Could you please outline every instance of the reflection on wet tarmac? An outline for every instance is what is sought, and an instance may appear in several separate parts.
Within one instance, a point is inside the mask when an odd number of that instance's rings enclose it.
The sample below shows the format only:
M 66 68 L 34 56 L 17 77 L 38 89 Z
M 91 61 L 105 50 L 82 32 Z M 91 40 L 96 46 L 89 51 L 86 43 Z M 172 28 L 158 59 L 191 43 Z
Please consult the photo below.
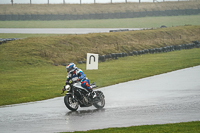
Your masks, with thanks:
M 105 112 L 105 109 L 91 109 L 89 110 L 82 110 L 74 111 L 70 111 L 66 113 L 66 116 L 78 116 L 89 115 L 99 112 Z

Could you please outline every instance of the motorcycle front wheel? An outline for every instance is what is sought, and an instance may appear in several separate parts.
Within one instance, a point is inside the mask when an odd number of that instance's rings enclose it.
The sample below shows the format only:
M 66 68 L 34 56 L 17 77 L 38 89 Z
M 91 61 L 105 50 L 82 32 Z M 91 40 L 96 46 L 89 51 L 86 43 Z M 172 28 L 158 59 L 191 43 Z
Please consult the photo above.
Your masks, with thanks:
M 97 95 L 97 99 L 98 97 L 97 102 L 96 101 L 93 105 L 98 109 L 102 109 L 105 105 L 105 99 L 104 95 L 99 95 L 98 92 L 96 92 L 98 96 Z M 100 92 L 100 94 L 101 94 L 101 93 Z
M 76 111 L 78 109 L 79 105 L 77 101 L 72 98 L 72 95 L 65 95 L 64 100 L 64 102 L 67 108 L 72 111 Z

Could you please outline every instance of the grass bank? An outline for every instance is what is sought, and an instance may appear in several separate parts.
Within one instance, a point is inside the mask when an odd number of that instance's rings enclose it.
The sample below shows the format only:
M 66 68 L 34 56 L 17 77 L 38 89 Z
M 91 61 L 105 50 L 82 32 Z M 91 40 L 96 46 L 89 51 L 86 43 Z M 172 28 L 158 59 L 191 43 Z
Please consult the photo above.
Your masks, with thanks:
M 160 29 L 155 30 L 135 31 L 115 33 L 88 34 L 86 35 L 63 35 L 44 37 L 31 37 L 6 43 L 0 45 L 0 105 L 4 105 L 41 100 L 61 96 L 60 93 L 66 78 L 66 71 L 64 66 L 55 66 L 51 64 L 57 63 L 60 64 L 62 63 L 73 62 L 84 59 L 87 52 L 103 54 L 115 52 L 126 52 L 130 50 L 135 50 L 172 45 L 177 45 L 187 43 L 189 43 L 194 40 L 200 40 L 199 36 L 200 26 L 186 26 L 184 27 L 179 27 Z M 96 71 L 85 70 L 85 64 L 78 65 L 84 72 L 91 81 L 95 81 L 97 85 L 101 87 L 118 83 L 150 76 L 193 66 L 200 65 L 200 49 L 191 49 L 159 54 L 150 54 L 139 56 L 131 56 L 124 58 L 120 58 L 117 60 L 111 60 L 99 63 L 99 69 Z
M 0 21 L 0 28 L 157 28 L 161 26 L 162 25 L 164 25 L 168 27 L 188 25 L 199 25 L 200 23 L 200 15 L 187 15 L 183 16 L 172 16 L 152 17 L 135 18 L 119 19 L 108 19 L 88 20 L 69 20 L 49 21 Z
M 9 4 L 1 4 L 0 7 L 0 14 L 18 15 L 29 14 L 84 14 L 105 13 L 126 12 L 134 12 L 151 11 L 162 10 L 160 11 L 169 10 L 174 10 L 180 9 L 178 10 L 187 9 L 198 9 L 200 5 L 200 1 L 180 1 L 178 2 L 166 2 L 146 3 L 131 3 L 125 4 L 127 3 L 103 4 L 85 4 L 79 5 L 81 4 L 48 4 L 50 5 L 44 4 L 31 4 L 33 5 L 25 4 L 14 4 L 13 6 Z
M 88 52 L 103 55 L 111 53 L 128 52 L 136 50 L 136 51 L 144 49 L 158 48 L 161 47 L 173 45 L 187 44 L 195 40 L 200 40 L 200 26 L 183 26 L 181 27 L 162 28 L 154 30 L 132 31 L 125 32 L 111 33 L 90 34 L 82 35 L 59 35 L 55 36 L 55 35 L 48 37 L 42 36 L 44 37 L 32 37 L 19 40 L 13 41 L 1 46 L 4 51 L 1 52 L 7 57 L 6 61 L 7 60 L 13 59 L 13 54 L 11 51 L 15 51 L 13 52 L 16 53 L 15 59 L 19 57 L 19 60 L 27 60 L 20 57 L 27 57 L 31 56 L 33 60 L 28 60 L 28 64 L 33 64 L 38 63 L 38 59 L 46 60 L 47 62 L 59 64 L 71 62 L 75 62 L 85 60 L 86 55 Z M 20 66 L 24 63 L 14 60 L 15 64 Z M 6 56 L 11 54 L 12 56 Z
M 194 121 L 196 122 L 187 122 L 171 124 L 156 125 L 152 125 L 136 126 L 129 127 L 117 128 L 109 128 L 97 130 L 81 131 L 75 131 L 74 133 L 107 133 L 140 133 L 199 133 L 200 131 L 200 127 L 199 129 L 200 123 L 199 121 Z

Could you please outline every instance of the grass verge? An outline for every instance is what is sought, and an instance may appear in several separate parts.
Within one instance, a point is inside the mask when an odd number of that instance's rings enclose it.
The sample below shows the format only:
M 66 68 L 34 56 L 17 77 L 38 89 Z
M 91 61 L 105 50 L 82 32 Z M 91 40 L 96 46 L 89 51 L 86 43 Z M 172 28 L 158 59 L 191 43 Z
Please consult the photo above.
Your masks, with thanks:
M 200 21 L 200 15 L 187 15 L 185 16 L 173 16 L 153 17 L 147 17 L 137 18 L 117 19 L 109 19 L 89 20 L 70 20 L 50 21 L 0 21 L 0 28 L 152 28 L 159 27 L 162 25 L 164 25 L 168 27 L 186 25 L 199 25 Z
M 109 128 L 96 130 L 82 131 L 75 131 L 74 133 L 107 133 L 140 133 L 199 133 L 200 131 L 200 127 L 199 129 L 200 123 L 200 121 L 196 121 L 192 122 L 187 122 L 171 124 L 153 125 L 134 126 L 130 127 L 116 128 Z M 66 133 L 68 133 L 67 131 Z

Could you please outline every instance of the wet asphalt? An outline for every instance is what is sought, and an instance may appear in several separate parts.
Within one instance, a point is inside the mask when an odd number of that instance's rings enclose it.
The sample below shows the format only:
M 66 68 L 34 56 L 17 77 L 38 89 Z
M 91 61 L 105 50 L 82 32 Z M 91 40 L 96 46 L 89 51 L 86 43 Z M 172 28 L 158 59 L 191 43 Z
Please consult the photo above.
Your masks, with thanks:
M 69 111 L 64 104 L 63 97 L 59 97 L 47 100 L 41 101 L 0 107 L 0 133 L 29 133 L 38 132 L 47 133 L 73 131 L 79 131 L 112 127 L 124 127 L 138 125 L 174 123 L 192 121 L 200 121 L 200 115 L 200 65 L 195 67 L 193 67 L 171 72 L 146 78 L 141 79 L 118 84 L 98 89 L 105 93 L 106 104 L 104 109 L 98 110 L 93 107 L 85 108 L 80 108 L 75 112 Z

